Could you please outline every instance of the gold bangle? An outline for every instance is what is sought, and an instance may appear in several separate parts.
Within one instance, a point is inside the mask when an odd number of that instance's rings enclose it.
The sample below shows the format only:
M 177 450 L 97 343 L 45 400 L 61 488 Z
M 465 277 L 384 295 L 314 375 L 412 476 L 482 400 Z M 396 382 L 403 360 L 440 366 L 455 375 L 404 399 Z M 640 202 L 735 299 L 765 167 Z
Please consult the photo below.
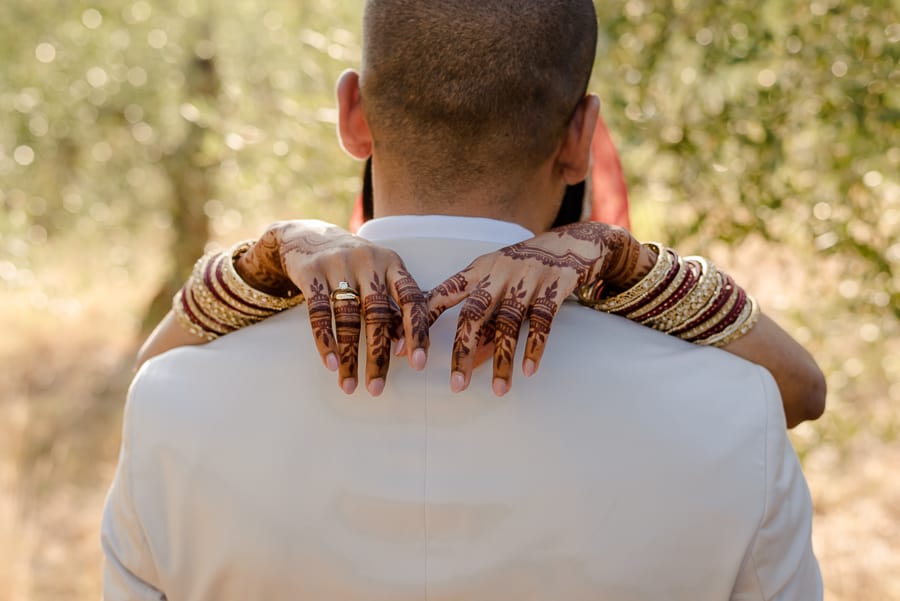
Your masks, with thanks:
M 725 275 L 721 272 L 717 272 L 722 281 L 718 288 L 718 294 L 714 295 L 712 301 L 714 302 L 717 296 L 721 294 L 728 294 L 729 296 L 723 306 L 718 309 L 715 314 L 705 319 L 694 327 L 687 331 L 678 334 L 678 337 L 686 340 L 690 340 L 699 336 L 711 329 L 731 312 L 737 302 L 740 295 L 737 290 L 736 284 L 727 280 Z
M 680 289 L 689 274 L 687 266 L 683 261 L 681 257 L 676 257 L 677 271 L 675 276 L 665 289 L 658 294 L 655 298 L 645 305 L 632 312 L 625 314 L 626 318 L 642 323 L 642 317 L 651 313 L 657 308 L 669 300 L 674 293 Z
M 188 332 L 207 341 L 211 341 L 219 337 L 218 333 L 207 329 L 192 320 L 185 310 L 183 295 L 183 289 L 180 289 L 173 297 L 173 310 L 176 320 L 181 327 Z
M 220 336 L 229 333 L 231 330 L 228 325 L 221 322 L 212 315 L 207 312 L 197 301 L 193 293 L 194 279 L 192 277 L 187 285 L 183 288 L 182 299 L 183 305 L 189 313 L 188 314 L 189 319 L 197 325 L 206 331 L 215 333 Z
M 734 323 L 720 333 L 703 340 L 696 342 L 699 344 L 721 347 L 733 342 L 746 334 L 753 328 L 759 317 L 759 307 L 754 297 L 747 295 L 747 302 L 740 315 Z
M 682 327 L 701 314 L 715 294 L 718 279 L 716 267 L 709 261 L 702 257 L 694 256 L 685 259 L 685 264 L 696 263 L 700 273 L 698 281 L 687 295 L 673 306 L 646 323 L 654 328 L 667 333 Z
M 643 244 L 657 253 L 657 259 L 654 265 L 646 275 L 633 286 L 614 296 L 603 299 L 596 299 L 588 298 L 583 294 L 585 289 L 579 290 L 578 295 L 581 302 L 598 310 L 609 312 L 626 312 L 629 306 L 642 299 L 651 291 L 662 282 L 672 266 L 673 259 L 669 249 L 660 244 L 652 242 L 648 242 Z
M 246 303 L 230 290 L 223 285 L 220 275 L 224 270 L 224 266 L 230 259 L 230 255 L 224 252 L 215 255 L 204 269 L 203 280 L 204 288 L 217 304 L 224 306 L 230 312 L 236 314 L 235 319 L 256 323 L 278 312 L 270 309 L 262 309 Z
M 215 276 L 213 272 L 217 262 L 222 260 L 224 253 L 206 254 L 196 263 L 189 282 L 189 288 L 192 299 L 205 316 L 213 319 L 226 328 L 228 332 L 233 331 L 260 321 L 263 317 L 244 314 L 236 307 L 229 304 L 224 300 L 225 296 L 214 289 Z M 266 315 L 274 314 L 270 312 Z
M 708 318 L 701 321 L 696 321 L 700 318 L 710 312 L 717 302 L 719 297 L 727 283 L 723 274 L 715 269 L 712 269 L 710 273 L 710 279 L 712 291 L 706 303 L 682 324 L 674 327 L 666 332 L 681 338 L 687 338 L 686 334 L 692 331 L 696 331 L 697 327 L 704 326 Z M 688 327 L 692 328 L 686 332 L 678 331 Z
M 261 321 L 265 317 L 242 315 L 232 307 L 222 302 L 211 293 L 205 282 L 199 282 L 195 279 L 191 290 L 193 299 L 206 316 L 213 318 L 231 331 L 236 330 Z

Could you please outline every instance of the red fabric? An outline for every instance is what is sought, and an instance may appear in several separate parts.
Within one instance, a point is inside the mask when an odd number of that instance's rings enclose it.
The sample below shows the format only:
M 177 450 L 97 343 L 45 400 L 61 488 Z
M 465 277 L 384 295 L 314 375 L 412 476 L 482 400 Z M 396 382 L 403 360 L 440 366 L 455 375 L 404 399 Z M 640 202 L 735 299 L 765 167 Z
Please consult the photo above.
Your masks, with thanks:
M 601 116 L 598 120 L 592 141 L 591 153 L 593 158 L 590 181 L 592 201 L 591 221 L 598 221 L 630 229 L 629 207 L 627 189 L 621 164 L 617 150 L 607 127 Z
M 607 127 L 602 117 L 598 117 L 591 148 L 592 162 L 590 173 L 590 183 L 591 205 L 590 220 L 621 226 L 630 230 L 629 204 L 626 185 L 618 153 Z M 357 198 L 350 218 L 349 227 L 350 231 L 355 233 L 364 222 L 363 215 L 362 193 Z

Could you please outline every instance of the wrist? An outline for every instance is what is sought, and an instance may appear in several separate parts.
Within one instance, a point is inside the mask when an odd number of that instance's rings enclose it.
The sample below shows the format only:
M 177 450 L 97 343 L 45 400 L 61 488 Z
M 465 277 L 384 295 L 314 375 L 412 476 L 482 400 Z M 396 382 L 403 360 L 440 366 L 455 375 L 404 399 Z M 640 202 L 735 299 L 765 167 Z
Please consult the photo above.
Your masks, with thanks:
M 253 243 L 247 251 L 239 255 L 234 261 L 235 271 L 246 284 L 257 290 L 273 296 L 284 297 L 295 296 L 299 291 L 284 271 L 280 259 L 278 241 L 268 239 L 273 237 L 272 232 L 267 232 L 261 239 Z
M 597 246 L 598 258 L 592 273 L 588 278 L 588 282 L 602 282 L 602 287 L 606 295 L 618 293 L 635 285 L 651 270 L 656 261 L 657 255 L 652 246 L 642 244 L 624 228 L 606 226 L 607 230 Z
M 607 288 L 608 292 L 613 293 L 623 291 L 629 289 L 643 279 L 650 271 L 656 263 L 658 258 L 658 254 L 653 246 L 640 244 L 634 238 L 629 235 L 630 241 L 636 248 L 631 249 L 634 258 L 627 268 L 607 280 Z

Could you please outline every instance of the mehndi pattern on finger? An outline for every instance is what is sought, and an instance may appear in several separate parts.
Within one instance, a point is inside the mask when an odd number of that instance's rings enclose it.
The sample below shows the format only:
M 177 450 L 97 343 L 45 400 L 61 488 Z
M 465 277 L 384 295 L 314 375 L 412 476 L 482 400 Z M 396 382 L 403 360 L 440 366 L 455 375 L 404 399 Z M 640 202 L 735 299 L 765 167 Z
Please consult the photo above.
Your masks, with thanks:
M 477 345 L 480 332 L 474 332 L 475 336 L 473 338 L 473 325 L 485 319 L 493 302 L 493 297 L 488 290 L 491 284 L 491 277 L 489 273 L 481 279 L 461 307 L 458 320 L 458 328 L 453 348 L 454 366 L 459 361 L 471 355 Z
M 338 345 L 340 363 L 342 367 L 342 373 L 349 374 L 351 378 L 358 370 L 358 346 L 361 328 L 361 310 L 359 300 L 340 300 L 333 303 L 335 334 Z
M 315 339 L 324 347 L 329 347 L 333 344 L 332 331 L 332 314 L 330 297 L 326 290 L 325 284 L 314 278 L 310 288 L 311 293 L 307 301 L 307 307 L 310 321 Z
M 379 376 L 384 374 L 388 365 L 394 324 L 394 311 L 391 305 L 391 299 L 388 293 L 386 282 L 380 278 L 378 272 L 373 272 L 372 280 L 368 283 L 370 292 L 363 299 L 363 312 L 367 328 L 367 338 L 366 342 L 369 348 L 370 355 L 374 356 Z
M 426 343 L 429 324 L 425 296 L 410 273 L 404 269 L 399 269 L 400 278 L 395 282 L 394 286 L 401 306 L 410 306 L 410 318 L 412 330 L 416 337 L 415 343 L 417 348 L 423 348 Z
M 550 331 L 554 317 L 559 308 L 559 304 L 556 299 L 558 292 L 558 279 L 545 288 L 543 295 L 537 298 L 530 308 L 527 315 L 530 325 L 530 330 L 526 348 L 526 356 L 530 357 L 536 354 L 537 350 L 545 345 Z
M 496 332 L 494 337 L 495 347 L 495 368 L 501 369 L 512 366 L 514 349 L 522 323 L 525 317 L 527 309 L 526 305 L 522 302 L 525 298 L 527 292 L 524 286 L 524 278 L 519 280 L 517 285 L 510 288 L 508 293 L 500 302 L 494 317 Z
M 468 281 L 464 274 L 472 267 L 467 268 L 467 269 L 452 276 L 427 293 L 426 298 L 426 303 L 434 299 L 446 298 L 457 295 L 463 291 L 468 285 Z M 446 303 L 442 303 L 432 308 L 428 315 L 428 322 L 429 328 L 448 307 Z

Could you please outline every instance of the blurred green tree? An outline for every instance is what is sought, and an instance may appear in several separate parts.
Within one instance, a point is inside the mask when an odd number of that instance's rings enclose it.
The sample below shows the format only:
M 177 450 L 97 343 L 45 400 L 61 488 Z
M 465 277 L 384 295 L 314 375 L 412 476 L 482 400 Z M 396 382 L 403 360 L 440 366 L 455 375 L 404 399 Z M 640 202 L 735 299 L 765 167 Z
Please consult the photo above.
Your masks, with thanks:
M 822 255 L 841 255 L 866 288 L 854 303 L 876 311 L 889 307 L 900 318 L 897 265 L 900 258 L 900 183 L 896 177 L 900 160 L 900 70 L 900 28 L 896 3 L 881 1 L 862 3 L 816 0 L 792 3 L 781 0 L 720 2 L 711 1 L 630 0 L 598 4 L 604 42 L 594 81 L 606 103 L 605 114 L 622 139 L 627 174 L 635 196 L 660 210 L 669 237 L 683 241 L 693 235 L 703 241 L 715 238 L 737 243 L 751 232 L 793 246 L 810 247 Z

